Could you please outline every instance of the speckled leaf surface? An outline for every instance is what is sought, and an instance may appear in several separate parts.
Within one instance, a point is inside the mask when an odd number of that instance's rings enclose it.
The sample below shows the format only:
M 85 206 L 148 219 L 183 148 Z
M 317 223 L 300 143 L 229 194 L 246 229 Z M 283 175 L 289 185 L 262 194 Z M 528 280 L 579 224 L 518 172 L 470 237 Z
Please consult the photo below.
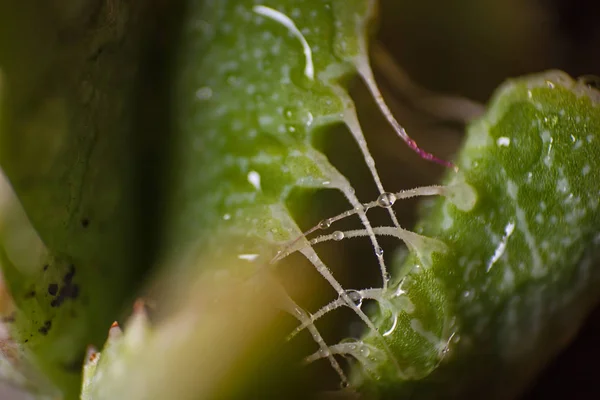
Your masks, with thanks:
M 175 189 L 170 207 L 174 214 L 172 231 L 178 235 L 171 240 L 179 246 L 186 243 L 217 251 L 225 233 L 230 244 L 233 237 L 242 238 L 238 254 L 262 254 L 265 244 L 293 239 L 298 233 L 284 206 L 285 199 L 293 187 L 320 188 L 346 186 L 345 180 L 332 167 L 324 156 L 311 146 L 314 133 L 326 126 L 344 121 L 346 111 L 353 109 L 351 101 L 340 85 L 340 79 L 353 71 L 353 60 L 361 50 L 358 42 L 364 39 L 364 28 L 372 10 L 371 2 L 307 1 L 241 1 L 190 1 L 189 19 L 185 26 L 180 79 L 175 99 L 179 106 L 175 159 Z

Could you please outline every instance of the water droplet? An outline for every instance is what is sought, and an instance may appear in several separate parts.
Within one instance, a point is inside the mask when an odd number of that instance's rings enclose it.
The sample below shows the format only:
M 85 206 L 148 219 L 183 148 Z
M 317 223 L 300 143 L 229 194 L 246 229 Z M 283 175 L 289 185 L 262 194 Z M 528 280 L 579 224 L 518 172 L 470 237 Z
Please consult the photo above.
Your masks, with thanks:
M 383 257 L 384 251 L 381 247 L 377 247 L 375 250 L 375 254 L 379 257 Z
M 340 382 L 340 388 L 342 389 L 346 389 L 350 387 L 350 383 L 349 382 L 344 380 Z
M 378 206 L 384 208 L 388 208 L 392 206 L 395 202 L 396 200 L 396 196 L 392 193 L 388 192 L 384 192 L 378 197 L 377 202 Z
M 310 246 L 311 245 L 317 244 L 317 239 L 311 239 L 309 242 Z
M 340 240 L 344 239 L 344 233 L 340 231 L 336 231 L 332 233 L 333 240 L 338 241 L 342 241 Z
M 332 223 L 330 219 L 325 219 L 321 221 L 320 221 L 318 225 L 319 229 L 328 229 L 331 225 Z
M 345 291 L 346 295 L 350 298 L 351 302 L 352 300 L 359 309 L 362 305 L 363 299 L 362 295 L 358 291 L 351 289 Z
M 370 349 L 366 346 L 362 346 L 360 349 L 360 354 L 365 357 L 368 357 L 370 354 Z
M 386 271 L 384 277 L 384 279 L 387 281 L 385 282 L 389 282 L 391 280 L 391 276 L 389 272 Z

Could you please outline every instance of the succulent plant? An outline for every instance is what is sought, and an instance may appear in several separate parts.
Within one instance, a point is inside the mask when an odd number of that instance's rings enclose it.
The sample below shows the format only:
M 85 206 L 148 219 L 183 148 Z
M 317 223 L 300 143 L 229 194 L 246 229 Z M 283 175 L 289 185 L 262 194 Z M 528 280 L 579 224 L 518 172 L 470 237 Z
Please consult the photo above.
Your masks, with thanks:
M 89 1 L 68 3 L 10 0 L 0 6 L 0 165 L 6 177 L 0 189 L 0 262 L 4 279 L 1 374 L 40 398 L 93 399 L 306 398 L 333 388 L 336 396 L 378 398 L 426 398 L 471 396 L 505 398 L 516 396 L 577 331 L 596 299 L 598 223 L 599 92 L 586 81 L 555 71 L 510 80 L 498 89 L 485 112 L 469 101 L 427 93 L 429 111 L 459 120 L 471 119 L 461 149 L 450 163 L 410 138 L 382 94 L 371 67 L 373 58 L 399 79 L 402 74 L 380 44 L 372 50 L 371 31 L 379 12 L 375 0 L 194 0 L 175 2 Z M 370 121 L 359 117 L 355 103 L 368 102 L 417 156 L 414 162 L 448 167 L 441 184 L 401 190 L 384 182 L 367 143 Z M 369 242 L 364 258 L 378 280 L 352 289 L 330 264 L 339 257 L 320 250 L 353 241 Z M 366 200 L 333 160 L 337 156 L 323 144 L 341 128 L 356 148 L 332 146 L 373 181 L 377 194 Z M 414 232 L 403 227 L 396 211 L 407 198 L 428 196 Z M 313 210 L 306 204 L 307 194 L 337 191 L 348 205 L 335 207 Z M 336 334 L 326 323 L 335 310 L 345 308 L 352 314 Z M 424 90 L 404 81 L 399 85 L 411 96 Z M 351 82 L 362 81 L 361 97 L 349 92 Z M 310 229 L 310 213 L 319 213 L 321 221 Z M 371 216 L 380 210 L 388 221 L 381 223 Z

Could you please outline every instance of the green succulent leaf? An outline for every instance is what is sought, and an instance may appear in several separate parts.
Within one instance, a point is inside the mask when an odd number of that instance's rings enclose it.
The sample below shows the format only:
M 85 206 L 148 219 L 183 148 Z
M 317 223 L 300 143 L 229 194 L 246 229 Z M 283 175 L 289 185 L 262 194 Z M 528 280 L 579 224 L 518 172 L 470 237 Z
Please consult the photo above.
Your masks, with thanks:
M 354 110 L 351 100 L 341 85 L 342 79 L 356 72 L 355 59 L 364 56 L 365 27 L 373 11 L 371 1 L 239 1 L 191 1 L 182 39 L 177 88 L 174 99 L 178 106 L 173 171 L 173 192 L 170 200 L 172 243 L 191 252 L 227 248 L 236 236 L 240 241 L 239 254 L 266 254 L 265 245 L 293 239 L 299 233 L 283 205 L 292 188 L 347 188 L 347 182 L 313 146 L 315 133 L 352 118 Z
M 466 185 L 477 197 L 472 207 L 462 208 L 450 197 L 436 199 L 416 228 L 419 234 L 440 240 L 447 245 L 447 250 L 435 252 L 429 263 L 423 257 L 426 246 L 416 249 L 397 270 L 395 287 L 383 298 L 389 302 L 375 321 L 400 365 L 400 371 L 384 356 L 366 363 L 369 369 L 367 375 L 355 374 L 357 384 L 386 398 L 397 398 L 402 394 L 416 398 L 444 398 L 448 392 L 508 399 L 518 394 L 534 375 L 573 335 L 598 299 L 595 288 L 600 277 L 594 267 L 598 257 L 598 234 L 600 230 L 598 158 L 600 151 L 600 93 L 580 81 L 575 81 L 563 72 L 553 72 L 508 81 L 496 93 L 485 116 L 470 125 L 465 142 L 457 158 L 460 171 L 456 174 L 450 172 L 444 181 L 448 187 Z M 367 344 L 381 349 L 381 337 L 369 332 L 363 340 Z

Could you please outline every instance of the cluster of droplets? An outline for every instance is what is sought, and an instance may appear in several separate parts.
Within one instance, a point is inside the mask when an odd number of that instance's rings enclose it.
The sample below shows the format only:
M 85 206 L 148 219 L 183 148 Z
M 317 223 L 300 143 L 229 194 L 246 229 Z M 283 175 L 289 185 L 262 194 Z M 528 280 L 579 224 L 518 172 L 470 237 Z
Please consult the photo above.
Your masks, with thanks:
M 317 225 L 317 228 L 321 230 L 326 230 L 330 228 L 334 222 L 352 214 L 355 212 L 366 211 L 376 206 L 382 208 L 388 209 L 392 207 L 396 200 L 396 194 L 389 192 L 385 192 L 380 194 L 375 202 L 370 203 L 366 203 L 359 207 L 356 207 L 354 210 L 343 213 L 336 217 L 321 220 Z M 344 232 L 338 230 L 331 233 L 331 239 L 335 241 L 342 241 L 346 236 Z M 377 257 L 383 257 L 385 251 L 377 245 L 374 250 Z M 308 242 L 312 245 L 319 243 L 319 239 L 313 239 Z M 314 229 L 309 231 L 310 234 Z
M 306 328 L 313 329 L 316 321 L 335 309 L 342 307 L 349 307 L 366 322 L 372 332 L 379 337 L 381 344 L 379 357 L 367 357 L 372 350 L 364 342 L 354 340 L 354 344 L 342 343 L 322 348 L 316 353 L 306 358 L 308 362 L 327 357 L 336 369 L 337 363 L 331 360 L 334 354 L 350 355 L 362 365 L 363 369 L 374 373 L 377 359 L 392 361 L 397 367 L 401 376 L 403 374 L 389 347 L 385 337 L 396 331 L 399 311 L 391 305 L 390 299 L 399 295 L 385 285 L 392 279 L 385 269 L 383 275 L 384 287 L 359 290 L 342 288 L 334 279 L 332 286 L 339 287 L 338 298 L 323 307 L 313 314 L 308 313 L 301 323 L 290 335 L 289 340 Z M 373 201 L 365 203 L 332 217 L 324 219 L 297 239 L 293 241 L 279 253 L 279 259 L 295 251 L 301 251 L 304 246 L 310 246 L 330 240 L 341 241 L 346 238 L 365 237 L 369 235 L 367 228 L 347 231 L 336 230 L 329 234 L 325 233 L 311 239 L 302 241 L 306 237 L 319 231 L 325 231 L 331 228 L 335 222 L 353 215 L 359 215 L 373 208 L 387 209 L 393 214 L 393 207 L 397 200 L 418 196 L 444 196 L 454 203 L 459 203 L 464 209 L 471 200 L 470 196 L 459 196 L 460 192 L 465 190 L 460 183 L 452 186 L 431 186 L 401 191 L 396 193 L 383 192 Z M 434 240 L 403 229 L 396 224 L 392 226 L 372 227 L 372 232 L 376 235 L 389 235 L 397 237 L 406 243 L 412 251 L 416 251 L 424 260 L 433 251 L 440 251 L 439 244 Z M 361 310 L 364 299 L 375 300 L 383 309 L 391 310 L 392 320 L 389 326 L 380 333 Z M 374 251 L 379 261 L 383 262 L 384 249 L 375 244 Z M 342 385 L 347 385 L 347 378 L 341 374 Z M 328 269 L 325 274 L 331 274 Z

